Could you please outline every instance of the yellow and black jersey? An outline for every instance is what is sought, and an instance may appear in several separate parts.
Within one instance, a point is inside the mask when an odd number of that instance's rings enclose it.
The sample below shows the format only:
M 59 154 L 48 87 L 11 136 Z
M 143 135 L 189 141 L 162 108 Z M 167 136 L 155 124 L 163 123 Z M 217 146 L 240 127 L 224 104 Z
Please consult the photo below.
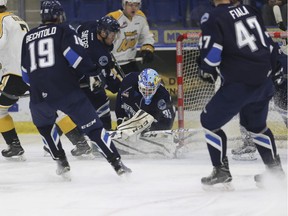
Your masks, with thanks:
M 27 24 L 21 18 L 10 12 L 0 13 L 0 80 L 3 75 L 9 74 L 13 74 L 21 76 L 21 67 L 20 69 L 21 61 L 21 47 L 23 38 L 26 33 L 29 29 Z
M 112 52 L 114 55 L 117 61 L 131 59 L 135 58 L 137 50 L 136 46 L 139 44 L 141 45 L 146 44 L 154 45 L 154 40 L 152 32 L 150 30 L 145 14 L 140 10 L 138 10 L 132 20 L 125 16 L 122 10 L 112 12 L 107 15 L 111 16 L 116 19 L 119 23 L 121 27 L 120 33 L 117 39 L 114 43 L 114 48 Z

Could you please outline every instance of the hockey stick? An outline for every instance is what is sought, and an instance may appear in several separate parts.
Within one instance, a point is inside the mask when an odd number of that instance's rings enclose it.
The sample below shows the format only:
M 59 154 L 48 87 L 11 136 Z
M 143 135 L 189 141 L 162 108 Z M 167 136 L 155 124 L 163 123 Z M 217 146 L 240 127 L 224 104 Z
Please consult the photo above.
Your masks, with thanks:
M 137 61 L 141 62 L 142 65 L 143 61 L 143 57 L 136 57 L 136 58 L 124 60 L 119 60 L 118 63 L 126 63 L 135 62 L 139 62 Z
M 121 67 L 118 63 L 114 55 L 112 54 L 114 53 L 110 53 L 113 60 L 115 64 L 115 65 L 120 73 L 120 74 L 124 79 L 125 75 L 125 74 Z
M 23 98 L 30 97 L 30 96 L 29 92 L 28 94 L 21 95 L 19 96 L 7 93 L 1 90 L 0 89 L 0 94 L 2 94 L 8 98 L 13 100 L 17 100 L 21 98 Z
M 161 143 L 155 142 L 157 141 L 150 140 L 146 138 L 144 138 L 140 136 L 140 140 L 142 140 L 150 143 L 151 144 L 161 147 L 167 152 L 170 153 L 169 149 L 163 144 Z
M 278 5 L 274 5 L 273 8 L 273 12 L 276 22 L 278 26 L 282 31 L 286 31 L 287 29 L 283 22 L 283 20 L 280 8 Z

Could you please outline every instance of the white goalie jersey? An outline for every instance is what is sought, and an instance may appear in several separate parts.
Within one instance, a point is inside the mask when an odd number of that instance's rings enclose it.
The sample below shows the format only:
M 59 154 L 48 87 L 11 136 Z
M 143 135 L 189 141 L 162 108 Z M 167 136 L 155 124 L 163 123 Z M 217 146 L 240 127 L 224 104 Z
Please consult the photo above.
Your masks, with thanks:
M 145 14 L 140 10 L 137 11 L 135 15 L 131 20 L 123 14 L 122 10 L 112 12 L 107 15 L 111 16 L 116 19 L 119 23 L 121 28 L 118 37 L 114 43 L 114 48 L 112 52 L 114 55 L 117 61 L 130 59 L 134 59 L 136 57 L 137 49 L 137 44 L 144 45 L 148 44 L 153 46 L 155 41 L 154 42 L 153 34 L 150 30 Z
M 22 19 L 10 12 L 4 12 L 0 14 L 0 80 L 3 75 L 12 74 L 21 76 L 21 53 L 22 41 L 24 36 L 29 29 L 27 24 Z

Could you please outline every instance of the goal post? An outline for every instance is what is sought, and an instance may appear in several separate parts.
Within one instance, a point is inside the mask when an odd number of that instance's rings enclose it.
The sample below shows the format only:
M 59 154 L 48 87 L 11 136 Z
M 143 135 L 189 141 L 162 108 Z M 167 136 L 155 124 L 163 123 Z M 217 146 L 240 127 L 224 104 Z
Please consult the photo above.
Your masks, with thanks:
M 199 51 L 198 44 L 199 44 L 200 32 L 193 32 L 189 33 L 185 33 L 178 36 L 176 44 L 176 62 L 177 84 L 178 125 L 178 129 L 187 128 L 201 128 L 200 119 L 200 114 L 204 107 L 215 93 L 215 92 L 220 85 L 220 80 L 216 80 L 216 84 L 212 84 L 202 81 L 198 76 L 198 67 L 196 60 L 199 55 Z M 271 100 L 269 108 L 268 125 L 274 133 L 277 140 L 285 140 L 284 144 L 286 147 L 287 135 L 287 128 L 282 117 L 276 109 L 273 100 Z M 230 139 L 241 140 L 241 136 L 239 124 L 239 118 L 236 116 L 229 122 L 223 128 Z M 270 35 L 274 40 L 278 42 L 281 48 L 286 47 L 287 43 L 287 32 L 269 32 Z

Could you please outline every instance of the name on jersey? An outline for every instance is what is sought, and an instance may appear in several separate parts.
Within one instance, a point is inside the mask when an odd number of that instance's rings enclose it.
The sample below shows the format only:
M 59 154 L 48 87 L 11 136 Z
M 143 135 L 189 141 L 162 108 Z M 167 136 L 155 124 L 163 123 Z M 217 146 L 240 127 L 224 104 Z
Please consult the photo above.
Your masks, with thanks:
M 240 7 L 242 8 L 238 7 L 234 9 L 229 11 L 230 14 L 233 18 L 234 19 L 244 16 L 250 13 L 249 12 L 244 6 Z
M 26 37 L 26 43 L 30 42 L 39 38 L 45 37 L 56 34 L 56 32 L 57 28 L 55 27 L 51 27 L 53 28 L 48 28 L 31 34 L 28 34 Z
M 83 43 L 84 48 L 89 48 L 88 37 L 89 30 L 85 30 L 87 31 L 83 31 L 81 35 L 81 39 Z

